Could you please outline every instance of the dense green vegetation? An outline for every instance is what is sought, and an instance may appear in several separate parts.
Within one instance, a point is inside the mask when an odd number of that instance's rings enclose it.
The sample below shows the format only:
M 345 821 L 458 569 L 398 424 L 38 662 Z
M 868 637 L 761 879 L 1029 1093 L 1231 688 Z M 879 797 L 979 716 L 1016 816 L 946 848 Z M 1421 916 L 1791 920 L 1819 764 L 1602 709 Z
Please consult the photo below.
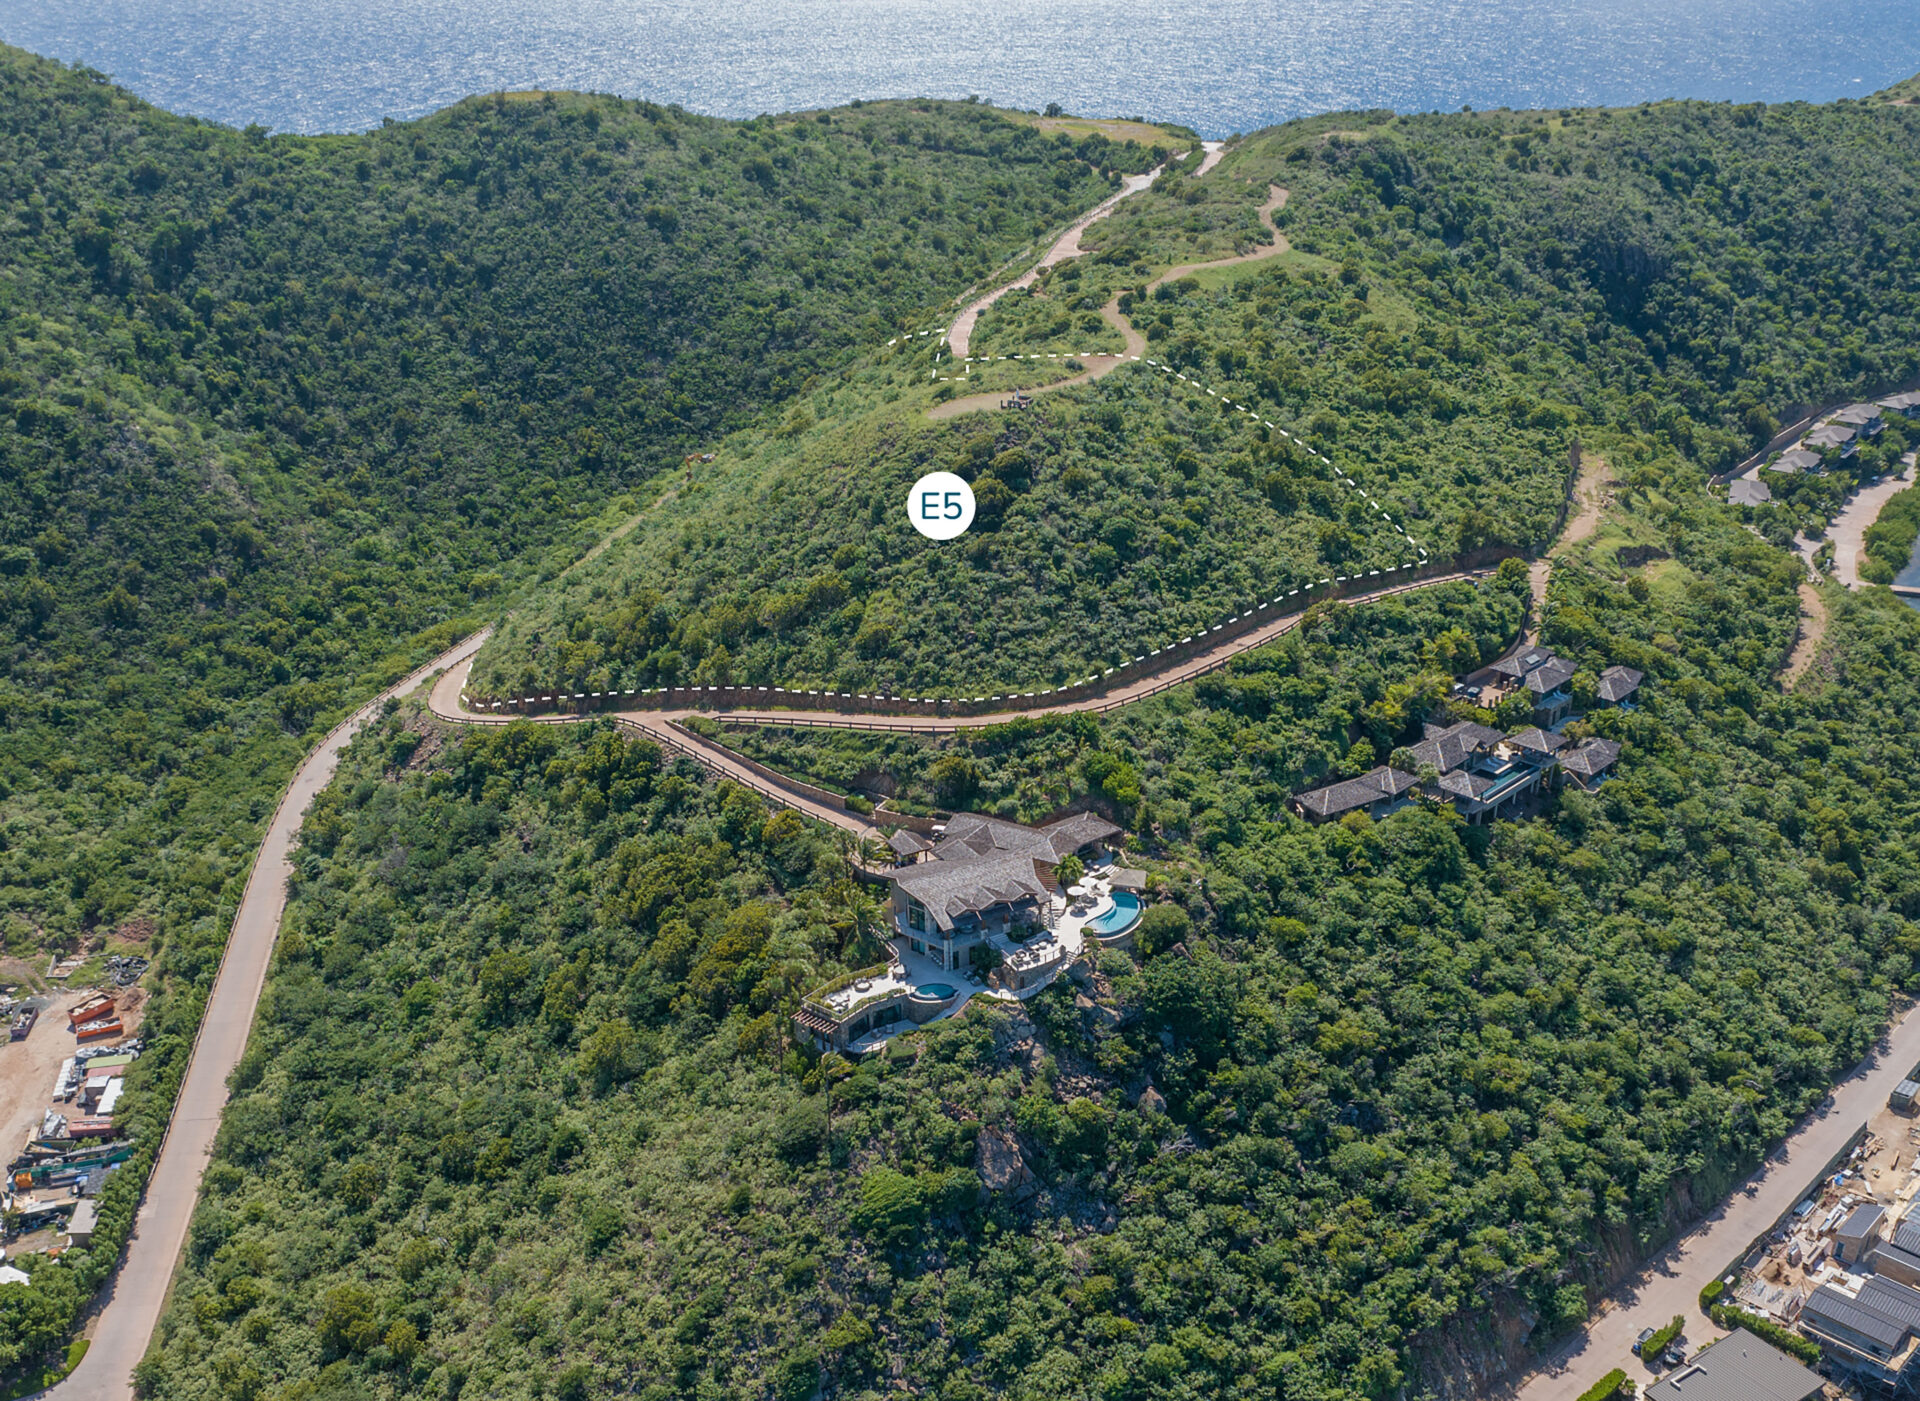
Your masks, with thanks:
M 1873 525 L 1867 529 L 1864 539 L 1865 551 L 1859 562 L 1859 572 L 1862 578 L 1873 583 L 1889 583 L 1909 564 L 1916 539 L 1920 539 L 1920 488 L 1909 487 L 1890 498 L 1883 506 Z
M 1623 112 L 1326 117 L 1254 136 L 1205 180 L 1176 170 L 986 332 L 1043 339 L 1117 295 L 1159 358 L 1323 446 L 1438 555 L 1550 534 L 1576 437 L 1613 464 L 1619 511 L 1554 577 L 1544 637 L 1591 671 L 1621 661 L 1649 673 L 1643 705 L 1581 722 L 1627 747 L 1616 780 L 1485 830 L 1426 808 L 1312 828 L 1285 814 L 1298 787 L 1381 763 L 1519 623 L 1524 569 L 1366 607 L 1323 606 L 1279 644 L 1105 721 L 1028 722 L 931 742 L 807 733 L 732 737 L 771 762 L 848 787 L 881 770 L 909 802 L 1036 815 L 1088 794 L 1123 819 L 1157 883 L 1139 961 L 1111 953 L 1017 1012 L 974 1009 L 857 1068 L 792 1049 L 787 1016 L 808 987 L 873 959 L 875 911 L 829 839 L 602 727 L 448 735 L 406 707 L 366 734 L 308 823 L 287 929 L 145 1389 L 155 1396 L 864 1396 L 904 1378 L 941 1397 L 1425 1396 L 1494 1316 L 1532 1320 L 1534 1343 L 1579 1320 L 1606 1279 L 1736 1179 L 1871 1041 L 1915 978 L 1920 936 L 1919 620 L 1882 592 L 1834 600 L 1827 667 L 1782 695 L 1800 568 L 1707 495 L 1704 478 L 1757 448 L 1787 411 L 1911 376 L 1920 288 L 1920 113 L 1905 107 L 1661 105 Z M 476 673 L 494 688 L 735 680 L 978 689 L 1069 680 L 1326 569 L 1400 561 L 1405 545 L 1289 441 L 1144 367 L 1044 399 L 1028 415 L 934 421 L 925 342 L 879 350 L 1154 155 L 1093 136 L 1057 139 L 971 104 L 896 104 L 731 125 L 613 98 L 498 96 L 356 138 L 275 138 L 167 117 L 83 73 L 6 54 L 0 84 L 15 159 L 0 176 L 9 240 L 0 282 L 0 592 L 11 662 L 0 688 L 0 881 L 11 944 L 55 943 L 152 913 L 164 985 L 130 1111 L 151 1142 L 273 787 L 315 727 L 543 575 Z M 0 1366 L 53 1357 L 107 1251 L 37 1266 L 33 1290 L 0 1290 Z M 983 517 L 959 547 L 918 546 L 897 513 L 906 482 L 936 464 L 972 478 Z M 1143 293 L 1159 268 L 1257 242 L 1256 207 L 1279 182 L 1292 254 Z M 1033 1190 L 985 1191 L 983 1169 L 1016 1148 Z M 559 580 L 587 541 L 632 518 L 627 540 Z
M 1091 255 L 1061 266 L 982 322 L 992 351 L 1067 349 L 1113 295 L 1161 360 L 1298 432 L 1354 474 L 1434 553 L 1543 540 L 1563 500 L 1569 440 L 1630 432 L 1718 473 L 1765 443 L 1787 411 L 1910 378 L 1920 361 L 1910 329 L 1920 318 L 1920 113 L 1903 107 L 1733 107 L 1684 102 L 1620 111 L 1398 117 L 1360 113 L 1279 127 L 1243 142 L 1204 180 L 1174 173 L 1087 231 Z M 1164 640 L 1243 604 L 1273 575 L 1320 575 L 1379 555 L 1362 507 L 1282 440 L 1139 366 L 1039 400 L 1029 413 L 926 425 L 919 411 L 954 388 L 926 381 L 923 349 L 872 362 L 864 399 L 814 393 L 776 439 L 759 432 L 724 445 L 715 479 L 520 613 L 485 652 L 475 675 L 489 695 L 714 681 L 964 694 L 1059 684 Z M 983 527 L 959 551 L 927 548 L 897 519 L 907 483 L 933 465 L 961 471 L 991 502 Z M 1187 277 L 1144 295 L 1153 273 L 1187 257 L 1240 250 L 1266 239 L 1254 212 L 1274 183 L 1291 192 L 1278 217 L 1294 248 L 1278 259 Z M 1765 528 L 1782 538 L 1831 516 L 1847 482 L 1808 481 Z M 1033 382 L 1026 365 L 975 366 L 974 390 Z
M 942 1395 L 1208 1397 L 1256 1384 L 1291 1399 L 1423 1394 L 1481 1311 L 1534 1318 L 1539 1338 L 1582 1318 L 1610 1258 L 1624 1264 L 1739 1177 L 1873 1040 L 1920 954 L 1913 736 L 1883 718 L 1920 702 L 1920 620 L 1888 598 L 1838 599 L 1832 679 L 1783 696 L 1772 680 L 1792 634 L 1794 562 L 1738 528 L 1671 453 L 1649 453 L 1610 530 L 1556 571 L 1546 636 L 1589 669 L 1622 660 L 1649 672 L 1642 708 L 1582 721 L 1628 746 L 1620 776 L 1595 795 L 1565 794 L 1531 820 L 1471 830 L 1432 810 L 1309 828 L 1282 806 L 1304 776 L 1357 770 L 1411 736 L 1451 673 L 1511 634 L 1523 571 L 1362 607 L 1324 606 L 1305 627 L 1215 676 L 1101 720 L 1022 722 L 921 747 L 872 735 L 867 766 L 986 809 L 1025 814 L 1092 790 L 1127 820 L 1175 931 L 1150 940 L 1141 962 L 1106 954 L 1085 990 L 1113 1015 L 1079 1013 L 1066 983 L 1026 1006 L 1033 1029 L 978 1008 L 853 1071 L 783 1049 L 784 1014 L 810 982 L 859 963 L 830 845 L 605 733 L 527 729 L 420 747 L 403 716 L 366 742 L 314 829 L 283 957 L 152 1382 L 157 1396 L 234 1383 L 533 1394 L 537 1376 L 572 1393 L 860 1395 L 897 1370 Z M 982 1139 L 1019 1145 L 1038 1193 L 981 1194 Z M 851 763 L 861 737 L 795 733 L 765 741 L 787 762 Z M 1656 527 L 1673 557 L 1623 571 L 1621 547 Z
M 643 103 L 560 95 L 477 98 L 428 119 L 351 137 L 267 137 L 164 114 L 99 79 L 9 50 L 0 53 L 0 115 L 10 134 L 0 200 L 8 235 L 0 305 L 0 617 L 8 664 L 0 689 L 0 892 L 10 944 L 60 943 L 138 912 L 157 914 L 168 937 L 212 912 L 305 735 L 371 686 L 445 645 L 486 598 L 579 552 L 665 463 L 754 417 L 978 277 L 1155 157 L 1138 146 L 1056 138 L 969 104 L 891 104 L 740 125 Z

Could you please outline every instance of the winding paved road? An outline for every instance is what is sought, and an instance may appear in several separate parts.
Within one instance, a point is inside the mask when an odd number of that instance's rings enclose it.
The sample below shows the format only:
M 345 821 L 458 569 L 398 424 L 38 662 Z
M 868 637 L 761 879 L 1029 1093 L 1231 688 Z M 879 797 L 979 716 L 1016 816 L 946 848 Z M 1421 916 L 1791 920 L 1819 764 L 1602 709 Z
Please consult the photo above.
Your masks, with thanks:
M 165 1138 L 119 1268 L 94 1305 L 91 1348 L 72 1374 L 43 1395 L 63 1401 L 132 1401 L 132 1373 L 152 1338 L 181 1252 L 228 1093 L 228 1078 L 244 1051 L 267 972 L 285 901 L 294 838 L 311 800 L 332 780 L 342 750 L 388 698 L 409 695 L 436 671 L 468 663 L 486 637 L 480 633 L 465 640 L 369 702 L 326 736 L 296 770 L 271 820 L 240 903 Z

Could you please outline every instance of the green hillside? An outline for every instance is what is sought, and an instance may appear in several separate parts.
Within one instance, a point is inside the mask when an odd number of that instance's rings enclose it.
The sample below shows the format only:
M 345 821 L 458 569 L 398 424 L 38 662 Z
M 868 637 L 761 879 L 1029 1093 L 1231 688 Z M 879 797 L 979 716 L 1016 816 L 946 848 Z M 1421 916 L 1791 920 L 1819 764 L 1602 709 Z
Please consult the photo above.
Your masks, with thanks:
M 83 71 L 0 52 L 0 117 L 10 134 L 0 191 L 0 631 L 8 661 L 0 681 L 0 931 L 8 947 L 65 946 L 142 913 L 198 947 L 178 968 L 204 972 L 221 935 L 212 918 L 296 754 L 355 697 L 441 648 L 502 590 L 585 547 L 665 465 L 758 416 L 987 273 L 1156 156 L 1100 136 L 1054 137 L 972 104 L 888 103 L 740 125 L 643 103 L 556 94 L 476 98 L 427 119 L 350 137 L 272 137 L 167 115 Z
M 1205 178 L 1176 172 L 1087 232 L 1093 250 L 980 323 L 988 351 L 1112 349 L 1089 325 L 1111 298 L 1191 388 L 1140 364 L 1040 399 L 1026 413 L 984 412 L 929 425 L 922 411 L 951 393 L 1002 390 L 1064 377 L 1064 362 L 976 364 L 964 385 L 911 380 L 923 343 L 885 353 L 797 400 L 783 427 L 735 437 L 601 558 L 518 604 L 474 671 L 485 696 L 715 682 L 967 695 L 1079 678 L 1269 597 L 1275 585 L 1400 562 L 1409 553 L 1325 467 L 1204 392 L 1246 405 L 1325 452 L 1436 557 L 1487 544 L 1535 546 L 1554 528 L 1573 439 L 1636 432 L 1717 473 L 1763 444 L 1790 411 L 1905 380 L 1920 367 L 1914 266 L 1920 255 L 1920 118 L 1904 108 L 1663 105 L 1613 112 L 1326 117 L 1250 137 Z M 901 519 L 907 485 L 936 466 L 966 475 L 990 507 L 959 546 L 928 546 Z M 1292 247 L 1284 256 L 1148 286 L 1169 265 L 1243 252 L 1267 241 L 1254 212 L 1274 184 L 1289 191 L 1277 218 Z M 1765 525 L 1776 540 L 1824 522 L 1853 479 L 1810 483 Z M 1891 438 L 1859 463 L 1871 473 L 1899 454 Z

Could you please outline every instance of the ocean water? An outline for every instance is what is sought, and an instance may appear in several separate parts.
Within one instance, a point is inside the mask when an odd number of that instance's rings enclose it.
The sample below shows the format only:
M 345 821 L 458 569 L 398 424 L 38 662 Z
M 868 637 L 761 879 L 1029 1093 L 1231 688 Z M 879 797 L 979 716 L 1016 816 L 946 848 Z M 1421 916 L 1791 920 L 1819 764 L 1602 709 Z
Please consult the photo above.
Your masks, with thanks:
M 1620 104 L 1665 97 L 1777 101 L 1862 96 L 1920 70 L 1920 0 L 1182 0 L 527 0 L 0 0 L 0 40 L 96 68 L 162 106 L 227 122 L 303 132 L 354 130 L 424 113 L 476 92 L 544 87 L 611 92 L 733 117 L 843 103 L 853 97 L 977 95 L 998 104 L 1035 109 L 1053 101 L 1080 115 L 1147 115 L 1220 136 L 1319 111 L 1369 106 L 1410 110 Z

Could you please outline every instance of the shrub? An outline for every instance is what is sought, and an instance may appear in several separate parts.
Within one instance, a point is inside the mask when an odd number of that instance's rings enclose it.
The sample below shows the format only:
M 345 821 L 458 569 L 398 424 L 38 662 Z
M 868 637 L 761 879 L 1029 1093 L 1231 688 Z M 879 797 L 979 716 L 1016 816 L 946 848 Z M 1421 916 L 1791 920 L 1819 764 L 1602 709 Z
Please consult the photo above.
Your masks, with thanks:
M 1710 1281 L 1700 1292 L 1700 1302 L 1702 1310 L 1711 1315 L 1715 1302 L 1725 1290 L 1724 1281 L 1717 1278 Z
M 1579 1401 L 1608 1401 L 1622 1392 L 1628 1384 L 1628 1377 L 1623 1369 L 1615 1368 L 1580 1395 Z
M 1669 1323 L 1656 1331 L 1641 1346 L 1641 1356 L 1648 1359 L 1657 1358 L 1682 1333 L 1684 1326 L 1684 1317 L 1676 1314 Z
M 1724 1304 L 1711 1310 L 1711 1317 L 1716 1326 L 1729 1330 L 1742 1328 L 1811 1367 L 1820 1360 L 1820 1350 L 1817 1344 L 1766 1319 Z

